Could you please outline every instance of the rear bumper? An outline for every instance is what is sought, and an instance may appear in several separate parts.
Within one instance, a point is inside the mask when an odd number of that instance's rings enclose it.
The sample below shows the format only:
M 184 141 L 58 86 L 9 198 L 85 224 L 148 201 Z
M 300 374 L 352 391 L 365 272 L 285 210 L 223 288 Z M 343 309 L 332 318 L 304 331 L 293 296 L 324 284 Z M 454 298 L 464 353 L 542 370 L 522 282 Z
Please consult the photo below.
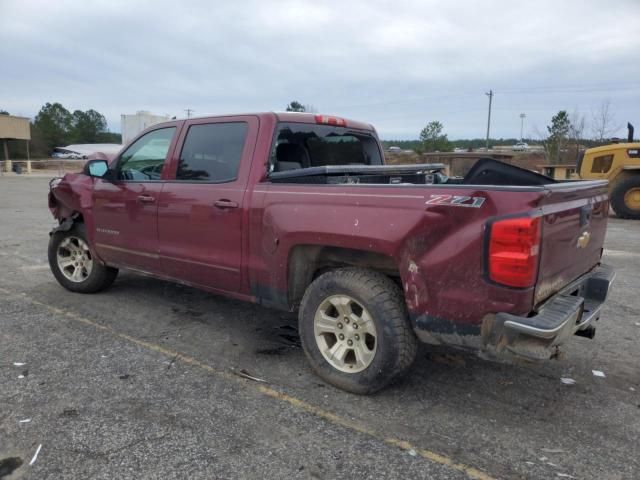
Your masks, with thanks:
M 496 314 L 493 318 L 484 320 L 482 331 L 484 350 L 498 354 L 509 353 L 533 359 L 548 359 L 553 353 L 554 347 L 561 344 L 568 338 L 578 332 L 592 329 L 592 323 L 597 320 L 615 277 L 615 271 L 609 266 L 601 265 L 569 285 L 542 305 L 534 316 L 523 317 L 505 313 Z

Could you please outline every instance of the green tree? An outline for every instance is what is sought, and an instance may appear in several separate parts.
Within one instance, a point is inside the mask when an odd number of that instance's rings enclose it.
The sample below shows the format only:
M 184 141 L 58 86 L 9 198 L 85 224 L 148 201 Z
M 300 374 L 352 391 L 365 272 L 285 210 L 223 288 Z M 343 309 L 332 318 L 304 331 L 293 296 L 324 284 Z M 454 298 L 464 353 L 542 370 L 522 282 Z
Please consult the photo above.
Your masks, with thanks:
M 305 112 L 306 110 L 305 106 L 299 102 L 295 100 L 294 100 L 287 105 L 286 110 L 288 112 Z
M 0 115 L 10 115 L 8 111 L 1 109 L 0 110 Z
M 440 121 L 431 121 L 420 132 L 421 149 L 426 152 L 445 151 L 451 150 L 451 145 L 447 137 L 447 135 L 442 133 L 444 127 Z
M 72 116 L 70 112 L 59 103 L 46 103 L 41 109 L 35 118 L 33 124 L 33 134 L 37 148 L 42 149 L 44 153 L 49 153 L 57 146 L 68 144 L 70 128 L 72 124 Z
M 544 143 L 545 150 L 548 160 L 552 162 L 559 162 L 563 148 L 566 144 L 568 136 L 571 130 L 571 122 L 569 116 L 565 110 L 561 110 L 551 118 L 551 125 L 547 126 L 548 136 Z
M 91 109 L 85 112 L 78 110 L 73 112 L 71 120 L 71 126 L 69 138 L 72 143 L 98 143 L 101 136 L 107 129 L 107 123 L 105 117 L 97 111 Z
M 122 144 L 122 136 L 120 133 L 116 133 L 107 131 L 99 134 L 97 141 L 97 143 L 109 143 Z

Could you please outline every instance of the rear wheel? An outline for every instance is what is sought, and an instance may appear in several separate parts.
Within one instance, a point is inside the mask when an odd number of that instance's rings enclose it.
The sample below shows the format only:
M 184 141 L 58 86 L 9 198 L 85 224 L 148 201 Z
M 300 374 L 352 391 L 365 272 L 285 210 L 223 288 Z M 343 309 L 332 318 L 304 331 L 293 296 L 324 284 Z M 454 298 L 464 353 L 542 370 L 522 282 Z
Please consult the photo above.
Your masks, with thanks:
M 632 219 L 640 219 L 640 175 L 635 175 L 620 182 L 614 189 L 611 196 L 611 205 L 618 217 Z
M 417 340 L 409 324 L 402 292 L 390 278 L 377 272 L 355 268 L 346 268 L 326 273 L 317 278 L 308 288 L 302 300 L 299 315 L 299 329 L 302 343 L 307 357 L 314 371 L 327 382 L 341 389 L 360 394 L 369 394 L 381 389 L 408 369 L 416 356 Z
M 88 244 L 85 227 L 83 223 L 76 223 L 70 230 L 55 232 L 50 238 L 48 252 L 48 257 L 50 268 L 56 279 L 62 286 L 71 291 L 83 293 L 93 293 L 104 289 L 112 284 L 118 273 L 117 269 L 103 265 L 95 260 Z

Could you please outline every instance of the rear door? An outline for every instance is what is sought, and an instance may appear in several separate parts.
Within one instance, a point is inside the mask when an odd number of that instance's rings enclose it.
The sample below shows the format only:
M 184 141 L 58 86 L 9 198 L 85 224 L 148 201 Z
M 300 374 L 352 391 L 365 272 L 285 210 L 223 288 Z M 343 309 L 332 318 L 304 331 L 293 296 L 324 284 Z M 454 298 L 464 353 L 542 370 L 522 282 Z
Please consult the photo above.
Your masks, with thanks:
M 214 119 L 201 119 L 188 121 L 183 128 L 177 151 L 172 162 L 170 180 L 165 184 L 160 198 L 158 218 L 159 251 L 162 259 L 164 273 L 168 276 L 194 284 L 232 292 L 240 290 L 245 192 L 258 129 L 258 118 L 251 116 L 237 116 Z
M 97 179 L 93 191 L 94 244 L 99 254 L 107 263 L 141 270 L 147 272 L 159 272 L 157 221 L 158 203 L 163 183 L 163 176 L 167 159 L 175 145 L 178 124 L 155 129 L 144 134 L 129 146 L 115 161 L 114 166 L 116 179 L 112 181 Z
M 605 237 L 609 206 L 607 188 L 607 182 L 597 181 L 588 182 L 570 182 L 553 185 L 548 185 L 549 192 L 541 202 L 543 216 L 540 264 L 535 296 L 536 303 L 542 301 L 597 265 L 600 260 Z

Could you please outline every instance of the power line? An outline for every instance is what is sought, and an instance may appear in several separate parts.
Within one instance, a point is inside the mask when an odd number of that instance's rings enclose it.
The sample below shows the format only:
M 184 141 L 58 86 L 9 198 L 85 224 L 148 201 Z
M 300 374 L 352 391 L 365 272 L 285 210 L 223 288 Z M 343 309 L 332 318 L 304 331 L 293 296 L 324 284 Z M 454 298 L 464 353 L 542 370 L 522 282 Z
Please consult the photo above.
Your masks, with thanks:
M 640 83 L 634 82 L 627 82 L 625 83 L 599 84 L 581 85 L 547 86 L 539 86 L 517 89 L 511 89 L 499 90 L 499 94 L 542 94 L 565 93 L 588 93 L 613 90 L 613 93 L 622 91 L 635 90 L 640 91 Z
M 513 95 L 518 94 L 529 95 L 542 94 L 565 93 L 587 93 L 603 91 L 611 91 L 636 90 L 640 91 L 640 82 L 614 82 L 612 83 L 586 84 L 578 85 L 544 86 L 532 86 L 527 88 L 498 90 L 493 92 L 494 93 Z M 335 110 L 365 107 L 385 106 L 389 105 L 420 102 L 418 101 L 426 100 L 443 99 L 441 100 L 453 99 L 457 100 L 463 97 L 474 97 L 478 92 L 464 91 L 459 91 L 455 92 L 447 91 L 425 96 L 418 96 L 365 103 L 345 105 L 329 105 L 328 108 Z
M 184 110 L 187 114 L 187 118 L 190 118 L 192 113 L 194 113 L 194 110 L 189 108 L 188 108 Z
M 408 97 L 403 99 L 399 99 L 384 101 L 346 105 L 329 105 L 329 108 L 336 109 L 344 109 L 364 107 L 387 106 L 397 104 L 414 103 L 421 100 L 450 99 L 454 99 L 458 100 L 462 97 L 472 97 L 477 95 L 477 91 L 475 92 L 463 92 L 447 94 L 439 94 L 426 96 Z

